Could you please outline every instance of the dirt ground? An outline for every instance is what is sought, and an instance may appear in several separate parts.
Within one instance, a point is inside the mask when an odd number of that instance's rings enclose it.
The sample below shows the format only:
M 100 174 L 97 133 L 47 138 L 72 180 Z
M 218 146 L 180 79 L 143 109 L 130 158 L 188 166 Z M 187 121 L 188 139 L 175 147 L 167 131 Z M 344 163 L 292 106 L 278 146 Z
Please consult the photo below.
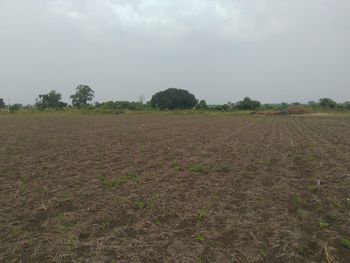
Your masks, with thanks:
M 104 116 L 80 115 L 76 116 L 34 115 L 24 116 L 0 116 L 0 262 L 7 262 L 232 262 L 294 262 L 350 262 L 350 190 L 350 117 L 285 117 L 183 116 L 156 114 Z

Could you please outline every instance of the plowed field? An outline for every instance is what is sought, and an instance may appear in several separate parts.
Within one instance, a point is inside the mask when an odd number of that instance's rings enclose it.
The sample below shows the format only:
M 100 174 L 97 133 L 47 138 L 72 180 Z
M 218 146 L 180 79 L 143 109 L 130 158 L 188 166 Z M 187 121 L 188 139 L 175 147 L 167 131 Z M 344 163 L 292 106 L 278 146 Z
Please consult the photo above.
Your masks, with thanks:
M 350 117 L 279 117 L 183 116 L 156 114 L 127 115 L 113 116 L 62 116 L 58 115 L 0 116 L 0 262 L 240 262 L 350 262 L 350 248 L 346 245 L 350 237 Z

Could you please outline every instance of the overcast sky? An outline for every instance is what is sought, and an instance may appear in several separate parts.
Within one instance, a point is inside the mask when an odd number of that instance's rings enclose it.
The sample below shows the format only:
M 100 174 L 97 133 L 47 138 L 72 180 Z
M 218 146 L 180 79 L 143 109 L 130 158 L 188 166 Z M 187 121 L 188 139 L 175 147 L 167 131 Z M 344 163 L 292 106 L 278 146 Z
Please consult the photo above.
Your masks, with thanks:
M 66 102 L 78 84 L 87 84 L 96 92 L 96 101 L 117 100 L 137 100 L 143 94 L 148 101 L 155 92 L 171 87 L 187 89 L 199 98 L 211 103 L 235 102 L 246 96 L 266 102 L 285 102 L 317 100 L 321 97 L 330 97 L 340 102 L 350 100 L 350 0 L 127 0 L 0 0 L 0 96 L 13 102 L 34 103 L 38 94 L 46 93 L 54 89 L 60 92 Z

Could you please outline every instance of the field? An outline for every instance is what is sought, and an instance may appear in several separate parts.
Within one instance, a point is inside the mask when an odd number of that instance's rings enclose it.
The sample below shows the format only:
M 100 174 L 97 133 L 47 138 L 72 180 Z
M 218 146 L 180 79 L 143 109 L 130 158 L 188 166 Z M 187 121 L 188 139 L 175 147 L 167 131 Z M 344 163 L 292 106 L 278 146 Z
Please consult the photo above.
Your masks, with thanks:
M 107 116 L 103 115 L 75 115 L 0 115 L 0 262 L 221 262 L 350 262 L 350 117 L 282 117 L 173 115 L 157 114 Z

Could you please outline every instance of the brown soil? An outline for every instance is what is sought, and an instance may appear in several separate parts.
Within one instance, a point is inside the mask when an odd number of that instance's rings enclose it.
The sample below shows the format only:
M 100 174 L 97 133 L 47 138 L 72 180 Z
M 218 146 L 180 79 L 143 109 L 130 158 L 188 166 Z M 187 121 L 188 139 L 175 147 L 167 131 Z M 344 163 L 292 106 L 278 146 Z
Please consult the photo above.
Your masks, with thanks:
M 153 114 L 149 115 L 88 116 L 0 116 L 0 262 L 273 262 L 331 262 L 330 256 L 337 262 L 350 262 L 350 249 L 341 245 L 341 240 L 350 238 L 350 118 L 283 117 L 178 116 Z

